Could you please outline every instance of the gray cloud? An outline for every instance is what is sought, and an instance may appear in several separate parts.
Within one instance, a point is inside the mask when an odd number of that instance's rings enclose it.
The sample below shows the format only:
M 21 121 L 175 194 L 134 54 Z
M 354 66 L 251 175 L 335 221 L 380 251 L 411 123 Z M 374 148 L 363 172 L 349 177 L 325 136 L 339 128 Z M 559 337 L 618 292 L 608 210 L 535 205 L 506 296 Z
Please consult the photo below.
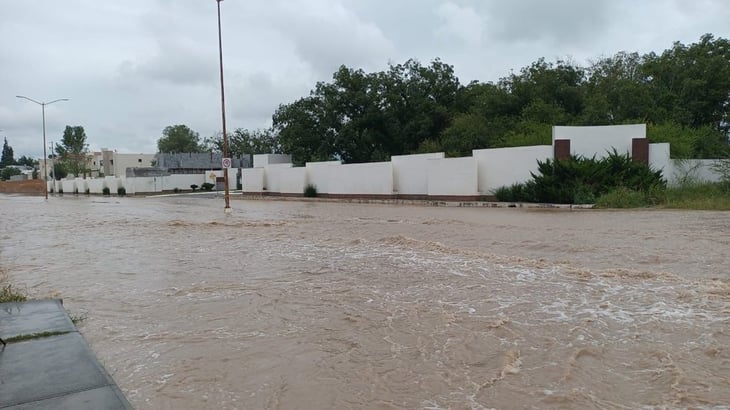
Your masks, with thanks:
M 426 63 L 437 57 L 453 65 L 463 83 L 473 80 L 493 81 L 544 56 L 549 59 L 572 56 L 577 63 L 619 51 L 660 52 L 671 46 L 673 41 L 694 42 L 706 31 L 727 39 L 730 10 L 724 0 L 648 0 L 644 1 L 516 0 L 509 2 L 474 0 L 270 0 L 230 1 L 221 2 L 228 129 L 267 127 L 277 106 L 307 95 L 317 81 L 327 81 L 340 64 L 371 70 L 384 70 L 389 62 L 399 63 L 414 57 Z M 153 152 L 163 127 L 184 122 L 205 137 L 220 131 L 216 2 L 212 0 L 127 0 L 121 3 L 92 0 L 3 1 L 0 14 L 0 138 L 7 137 L 17 155 L 41 155 L 41 107 L 14 97 L 19 93 L 42 101 L 65 97 L 72 100 L 47 107 L 47 139 L 59 139 L 65 125 L 84 125 L 92 148 L 115 148 L 122 152 Z

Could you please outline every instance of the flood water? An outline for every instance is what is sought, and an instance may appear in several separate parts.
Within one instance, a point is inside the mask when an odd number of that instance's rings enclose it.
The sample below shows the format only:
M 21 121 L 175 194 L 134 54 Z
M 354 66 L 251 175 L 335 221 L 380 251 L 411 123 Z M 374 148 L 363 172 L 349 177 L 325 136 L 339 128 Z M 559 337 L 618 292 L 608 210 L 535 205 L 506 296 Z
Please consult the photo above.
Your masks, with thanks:
M 188 197 L 125 198 L 67 197 L 0 196 L 0 260 L 12 283 L 36 297 L 61 297 L 70 313 L 87 317 L 78 328 L 136 409 L 542 409 L 728 408 L 730 404 L 730 213 L 650 210 L 601 211 L 458 208 L 285 201 L 232 200 L 233 213 L 224 215 L 222 198 Z

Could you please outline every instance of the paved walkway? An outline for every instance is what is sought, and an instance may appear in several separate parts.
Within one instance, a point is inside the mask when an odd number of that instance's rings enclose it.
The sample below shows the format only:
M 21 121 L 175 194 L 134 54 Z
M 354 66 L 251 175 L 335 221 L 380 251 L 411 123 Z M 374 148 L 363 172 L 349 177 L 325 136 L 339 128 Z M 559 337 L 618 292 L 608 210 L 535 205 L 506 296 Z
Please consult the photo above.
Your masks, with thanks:
M 70 319 L 60 300 L 43 300 L 18 303 L 0 303 L 0 338 L 8 344 L 0 345 L 0 409 L 131 409 L 131 406 L 113 380 L 100 364 Z

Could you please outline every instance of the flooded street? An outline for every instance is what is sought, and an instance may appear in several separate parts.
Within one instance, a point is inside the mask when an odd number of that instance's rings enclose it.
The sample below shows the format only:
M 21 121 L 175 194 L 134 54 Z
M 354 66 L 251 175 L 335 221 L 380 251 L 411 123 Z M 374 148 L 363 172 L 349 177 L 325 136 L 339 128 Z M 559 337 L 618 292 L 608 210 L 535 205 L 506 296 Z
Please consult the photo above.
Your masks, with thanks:
M 70 313 L 87 317 L 78 327 L 132 404 L 139 409 L 538 409 L 729 408 L 730 394 L 730 213 L 662 210 L 601 211 L 458 208 L 286 201 L 232 200 L 233 214 L 224 215 L 222 198 L 187 197 L 113 198 L 74 196 L 43 198 L 0 195 L 0 262 L 14 285 L 35 297 L 61 297 Z

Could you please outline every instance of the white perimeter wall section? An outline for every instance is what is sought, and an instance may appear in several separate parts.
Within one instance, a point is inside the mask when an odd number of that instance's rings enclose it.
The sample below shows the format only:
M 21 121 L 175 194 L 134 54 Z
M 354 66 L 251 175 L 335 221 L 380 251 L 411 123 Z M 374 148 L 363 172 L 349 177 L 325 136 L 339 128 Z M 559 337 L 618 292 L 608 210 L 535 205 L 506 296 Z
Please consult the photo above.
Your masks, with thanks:
M 474 150 L 473 155 L 478 165 L 478 191 L 485 195 L 492 195 L 497 188 L 527 181 L 531 179 L 531 172 L 536 172 L 538 167 L 537 161 L 544 161 L 553 157 L 553 147 L 549 145 L 520 147 Z
M 671 177 L 672 165 L 670 158 L 670 143 L 656 143 L 654 144 L 649 144 L 649 164 L 651 169 L 656 170 L 661 170 L 664 178 L 668 180 Z
M 428 195 L 428 159 L 442 159 L 445 157 L 444 153 L 429 153 L 427 154 L 396 156 L 391 157 L 393 169 L 393 189 L 396 194 L 403 195 Z
M 282 174 L 283 170 L 292 168 L 294 166 L 290 163 L 285 164 L 271 164 L 264 167 L 265 171 L 264 184 L 265 189 L 270 192 L 281 192 Z
M 558 140 L 571 140 L 571 154 L 583 156 L 589 158 L 595 155 L 597 159 L 605 157 L 615 148 L 619 154 L 632 154 L 632 138 L 646 138 L 646 124 L 636 124 L 632 125 L 600 126 L 553 126 L 553 141 Z
M 303 194 L 307 181 L 307 177 L 306 168 L 302 167 L 295 167 L 291 168 L 287 168 L 278 170 L 279 174 L 279 183 L 280 193 L 289 194 Z
M 437 196 L 474 196 L 478 195 L 478 168 L 477 161 L 472 157 L 463 157 L 461 158 L 455 158 L 433 159 L 428 160 L 428 195 Z
M 291 163 L 291 155 L 285 154 L 253 154 L 253 168 L 259 168 L 274 164 Z
M 158 182 L 154 185 L 164 191 L 174 190 L 176 188 L 182 190 L 190 190 L 193 183 L 199 187 L 206 182 L 206 174 L 174 174 L 169 176 L 159 177 L 154 177 Z M 160 185 L 159 180 L 162 180 Z M 211 182 L 215 184 L 215 181 Z M 152 192 L 158 192 L 157 190 Z
M 341 165 L 341 161 L 328 161 L 324 162 L 310 162 L 306 163 L 306 170 L 308 181 L 308 183 L 314 185 L 317 189 L 317 193 L 330 193 L 329 183 L 330 175 L 339 171 L 337 171 Z
M 326 194 L 337 194 L 354 195 L 358 194 L 369 195 L 393 195 L 393 168 L 391 162 L 379 162 L 377 163 L 347 164 L 329 168 L 330 172 L 328 177 Z M 318 187 L 318 193 L 321 192 Z
M 719 182 L 722 176 L 713 169 L 718 160 L 710 159 L 671 159 L 671 167 L 672 171 L 669 174 L 665 173 L 665 177 L 670 185 L 678 185 L 684 181 L 689 182 Z
M 264 184 L 264 175 L 265 171 L 264 168 L 248 168 L 246 169 L 242 169 L 242 188 L 243 192 L 263 192 Z

